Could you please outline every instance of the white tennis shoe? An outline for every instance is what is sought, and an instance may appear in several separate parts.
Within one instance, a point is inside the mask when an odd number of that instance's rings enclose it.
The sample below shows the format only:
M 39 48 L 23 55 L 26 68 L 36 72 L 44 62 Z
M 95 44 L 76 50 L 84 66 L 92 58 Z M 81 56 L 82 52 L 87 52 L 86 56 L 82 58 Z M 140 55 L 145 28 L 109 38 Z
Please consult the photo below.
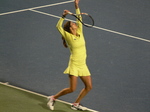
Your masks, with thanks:
M 48 106 L 50 110 L 54 110 L 54 108 L 55 100 L 53 96 L 49 96 L 48 99 L 48 101 L 47 106 Z
M 82 111 L 87 110 L 87 108 L 80 105 L 81 104 L 74 103 L 71 105 L 71 109 L 76 110 L 81 110 Z

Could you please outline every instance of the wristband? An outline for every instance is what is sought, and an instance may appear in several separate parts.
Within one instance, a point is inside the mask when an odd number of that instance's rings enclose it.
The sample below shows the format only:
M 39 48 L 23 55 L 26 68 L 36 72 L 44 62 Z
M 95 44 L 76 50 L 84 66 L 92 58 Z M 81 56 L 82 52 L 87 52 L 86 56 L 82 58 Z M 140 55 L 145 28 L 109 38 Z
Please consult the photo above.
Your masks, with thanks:
M 66 16 L 67 15 L 62 15 L 62 18 L 65 18 Z

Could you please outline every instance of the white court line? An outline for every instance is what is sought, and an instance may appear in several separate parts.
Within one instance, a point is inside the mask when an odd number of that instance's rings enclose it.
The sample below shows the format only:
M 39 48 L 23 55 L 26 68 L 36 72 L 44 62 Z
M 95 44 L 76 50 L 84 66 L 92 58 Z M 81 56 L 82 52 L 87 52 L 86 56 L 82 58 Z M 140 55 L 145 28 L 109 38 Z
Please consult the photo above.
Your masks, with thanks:
M 1 13 L 0 16 L 3 16 L 4 15 L 16 13 L 26 11 L 33 9 L 46 8 L 44 7 L 56 6 L 57 5 L 69 3 L 74 1 L 75 0 L 70 0 L 72 1 L 61 2 L 47 5 L 41 6 L 30 8 L 18 10 L 4 13 Z
M 11 85 L 10 86 L 8 82 L 5 83 L 1 82 L 0 83 L 0 84 L 10 87 L 14 88 L 15 89 L 23 91 L 36 95 L 46 98 L 48 98 L 48 96 L 44 95 L 34 92 L 24 89 Z M 70 105 L 72 104 L 61 100 L 56 99 L 58 100 L 57 101 Z M 100 111 L 96 111 L 91 109 L 86 109 L 92 112 L 98 112 Z
M 148 42 L 150 42 L 150 40 L 139 37 L 130 35 L 128 34 L 126 34 L 119 32 L 107 29 L 95 26 L 93 26 L 94 28 L 102 30 L 113 33 L 124 36 L 136 39 Z
M 57 18 L 60 18 L 60 16 L 58 16 L 51 14 L 39 11 L 31 9 L 29 10 L 31 11 L 45 15 Z M 64 19 L 66 20 L 76 22 L 70 19 Z
M 127 34 L 122 33 L 115 31 L 107 29 L 101 27 L 93 26 L 93 28 L 99 29 L 105 31 L 113 33 L 124 36 L 132 38 L 139 40 L 145 41 L 146 42 L 150 42 L 150 40 L 146 39 L 140 37 L 134 36 Z M 31 9 L 29 10 L 31 11 L 42 14 L 49 16 L 56 17 L 56 18 L 60 18 L 60 16 L 53 15 L 48 13 L 43 12 Z M 65 20 L 69 20 L 71 21 L 73 20 L 67 19 Z

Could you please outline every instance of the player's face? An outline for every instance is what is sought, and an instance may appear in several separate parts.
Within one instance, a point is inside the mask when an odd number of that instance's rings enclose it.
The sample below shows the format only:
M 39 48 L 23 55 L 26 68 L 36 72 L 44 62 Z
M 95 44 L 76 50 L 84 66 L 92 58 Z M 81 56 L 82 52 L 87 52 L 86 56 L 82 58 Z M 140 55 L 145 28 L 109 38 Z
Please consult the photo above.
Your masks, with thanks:
M 76 29 L 78 28 L 77 24 L 73 22 L 71 22 L 70 25 L 71 28 Z

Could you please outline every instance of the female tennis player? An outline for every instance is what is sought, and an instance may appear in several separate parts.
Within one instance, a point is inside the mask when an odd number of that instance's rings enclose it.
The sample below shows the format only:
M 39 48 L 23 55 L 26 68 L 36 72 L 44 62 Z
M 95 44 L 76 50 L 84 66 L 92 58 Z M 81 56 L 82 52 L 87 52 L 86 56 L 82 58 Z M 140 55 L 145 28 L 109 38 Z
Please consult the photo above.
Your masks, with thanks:
M 68 21 L 64 26 L 64 28 L 62 28 L 62 25 L 66 15 L 67 15 L 69 11 L 68 10 L 64 10 L 62 17 L 58 22 L 56 26 L 58 30 L 62 36 L 64 46 L 69 48 L 71 53 L 69 62 L 68 66 L 64 72 L 64 74 L 69 74 L 70 87 L 69 85 L 69 87 L 62 90 L 56 94 L 52 96 L 48 97 L 48 101 L 49 100 L 47 104 L 50 109 L 54 111 L 54 107 L 55 99 L 58 99 L 59 97 L 75 91 L 77 83 L 77 78 L 80 77 L 83 82 L 85 86 L 84 90 L 83 88 L 82 90 L 74 103 L 72 103 L 71 108 L 75 110 L 86 110 L 86 108 L 80 105 L 80 101 L 82 100 L 84 96 L 86 96 L 88 92 L 92 89 L 92 84 L 91 75 L 86 64 L 86 58 L 87 56 L 86 51 L 86 47 L 83 32 L 82 25 L 77 19 L 77 22 L 75 23 Z M 75 4 L 76 14 L 80 14 L 79 4 L 79 0 L 75 0 L 74 2 Z

